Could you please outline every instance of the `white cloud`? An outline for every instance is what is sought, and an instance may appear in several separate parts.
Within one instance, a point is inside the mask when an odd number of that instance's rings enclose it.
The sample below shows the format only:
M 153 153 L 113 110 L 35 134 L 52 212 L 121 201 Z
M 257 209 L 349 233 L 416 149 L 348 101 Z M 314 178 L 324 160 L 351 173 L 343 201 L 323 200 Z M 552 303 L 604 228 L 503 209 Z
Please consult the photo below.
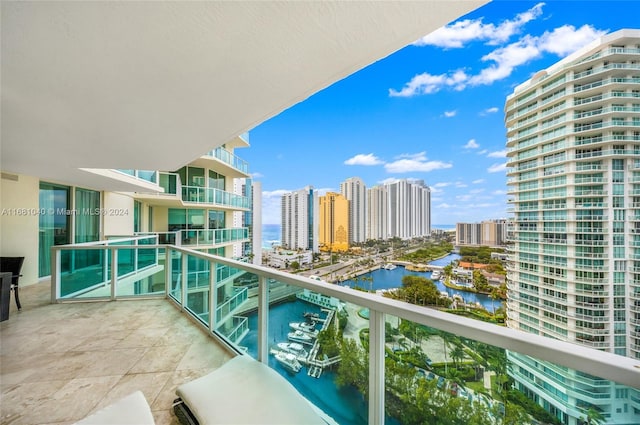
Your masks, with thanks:
M 514 20 L 506 20 L 498 25 L 490 24 L 483 24 L 482 19 L 472 20 L 462 20 L 438 29 L 432 33 L 425 36 L 413 43 L 414 45 L 419 46 L 432 45 L 447 48 L 462 48 L 466 42 L 473 41 L 485 41 L 489 44 L 495 44 L 506 41 L 514 34 L 518 33 L 525 24 L 541 15 L 543 3 L 539 3 L 527 11 L 517 15 Z
M 472 184 L 480 184 L 485 182 L 485 179 L 479 179 L 472 181 Z
M 469 77 L 461 69 L 448 74 L 434 75 L 426 73 L 415 75 L 399 92 L 394 89 L 389 89 L 389 97 L 410 97 L 421 94 L 429 94 L 437 92 L 446 87 L 451 87 L 457 90 L 461 90 L 465 87 Z
M 430 189 L 430 191 L 432 194 L 437 193 L 442 193 L 445 191 L 443 190 L 433 186 L 431 186 Z
M 447 118 L 455 117 L 457 115 L 457 111 L 455 110 L 453 111 L 446 111 L 444 112 L 444 116 Z
M 455 185 L 455 187 L 460 188 L 464 188 L 468 187 L 468 185 L 461 182 L 456 182 Z
M 416 154 L 404 154 L 399 156 L 395 161 L 385 164 L 384 166 L 387 172 L 392 173 L 425 172 L 429 172 L 434 170 L 451 168 L 453 164 L 440 161 L 428 160 L 424 151 Z
M 455 206 L 456 205 L 452 205 L 445 203 L 444 203 L 437 205 L 436 208 L 440 208 L 445 209 L 454 208 Z
M 474 140 L 476 139 L 470 139 L 464 146 L 465 149 L 475 149 L 479 148 L 480 145 Z
M 451 185 L 453 183 L 447 182 L 439 182 L 435 184 L 431 187 L 446 187 Z
M 344 162 L 345 165 L 359 165 L 370 166 L 383 164 L 384 162 L 375 156 L 375 155 L 371 153 L 369 154 L 358 154 L 353 157 L 346 160 Z
M 250 174 L 252 179 L 258 179 L 264 177 L 264 175 L 258 172 L 255 172 Z
M 488 153 L 488 150 L 486 149 L 485 149 L 478 151 L 477 154 L 480 155 L 484 155 Z
M 470 194 L 478 194 L 484 192 L 485 189 L 484 188 L 480 188 L 478 189 L 474 189 L 469 191 Z
M 544 54 L 552 54 L 563 57 L 577 50 L 606 33 L 589 25 L 584 25 L 578 29 L 568 24 L 546 32 L 539 36 L 526 35 L 514 42 L 496 49 L 482 57 L 482 61 L 488 63 L 487 67 L 474 75 L 462 69 L 453 70 L 439 75 L 433 75 L 426 72 L 414 76 L 401 90 L 389 89 L 389 97 L 408 97 L 435 93 L 444 89 L 463 90 L 468 87 L 483 85 L 490 85 L 511 75 L 515 68 L 540 57 Z M 541 15 L 544 3 L 540 3 L 527 11 L 516 16 L 514 20 L 504 22 L 497 26 L 493 24 L 485 24 L 480 20 L 464 20 L 440 29 L 420 40 L 416 45 L 430 44 L 442 47 L 463 47 L 463 42 L 478 40 L 494 45 L 507 42 L 512 35 L 519 33 L 521 26 Z M 484 111 L 481 115 L 498 112 L 498 108 L 494 107 Z
M 385 180 L 378 181 L 378 184 L 382 185 L 394 183 L 400 180 L 401 179 L 390 177 L 392 178 L 383 179 Z
M 502 172 L 506 171 L 506 163 L 498 163 L 490 166 L 487 170 L 487 172 L 491 173 L 495 173 Z
M 499 109 L 498 107 L 490 107 L 481 112 L 480 115 L 483 116 L 490 114 L 496 113 L 500 110 Z
M 500 151 L 495 151 L 488 154 L 487 157 L 492 158 L 506 158 L 507 154 L 507 152 L 506 150 L 502 150 Z
M 507 191 L 505 190 L 496 190 L 491 193 L 494 195 L 506 195 L 507 193 Z
M 268 191 L 262 191 L 262 219 L 264 224 L 281 224 L 281 196 L 292 191 L 293 190 L 279 189 L 280 190 Z

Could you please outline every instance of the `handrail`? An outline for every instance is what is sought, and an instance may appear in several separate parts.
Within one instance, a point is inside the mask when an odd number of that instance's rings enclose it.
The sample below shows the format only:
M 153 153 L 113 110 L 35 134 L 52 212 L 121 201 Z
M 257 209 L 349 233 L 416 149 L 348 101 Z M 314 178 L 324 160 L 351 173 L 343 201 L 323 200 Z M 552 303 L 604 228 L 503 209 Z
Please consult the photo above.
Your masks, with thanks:
M 271 279 L 367 308 L 370 312 L 370 392 L 370 408 L 376 409 L 381 402 L 384 406 L 385 370 L 384 348 L 385 334 L 385 314 L 426 326 L 570 368 L 588 372 L 602 378 L 635 388 L 640 381 L 640 360 L 601 351 L 568 342 L 557 340 L 455 315 L 434 309 L 415 305 L 369 293 L 354 290 L 350 288 L 325 283 L 306 277 L 294 275 L 276 270 L 173 245 L 118 245 L 108 246 L 91 245 L 87 246 L 64 245 L 52 247 L 52 262 L 58 262 L 63 251 L 76 249 L 91 250 L 109 250 L 116 255 L 112 259 L 112 276 L 111 299 L 117 299 L 117 251 L 129 249 L 157 249 L 166 250 L 165 258 L 173 258 L 173 253 L 182 253 L 183 273 L 189 257 L 209 262 L 209 270 L 214 269 L 213 265 L 223 265 L 255 274 L 259 277 L 258 298 L 259 335 L 258 346 L 259 360 L 266 362 L 269 340 L 266 336 L 268 315 L 265 311 L 269 305 L 269 280 Z M 185 285 L 181 285 L 182 294 L 179 300 L 169 297 L 186 311 L 196 316 L 187 306 Z M 171 282 L 171 263 L 166 263 L 166 291 L 159 296 L 168 296 Z M 215 282 L 214 276 L 210 276 L 210 299 L 215 300 L 217 291 L 212 289 Z M 59 275 L 52 273 L 52 288 L 58 285 Z M 212 324 L 215 320 L 210 313 L 209 330 L 213 332 Z M 186 274 L 182 273 L 182 281 L 186 282 Z M 52 271 L 56 272 L 57 268 L 52 266 Z M 200 317 L 197 323 L 203 323 Z M 55 302 L 64 301 L 57 298 Z

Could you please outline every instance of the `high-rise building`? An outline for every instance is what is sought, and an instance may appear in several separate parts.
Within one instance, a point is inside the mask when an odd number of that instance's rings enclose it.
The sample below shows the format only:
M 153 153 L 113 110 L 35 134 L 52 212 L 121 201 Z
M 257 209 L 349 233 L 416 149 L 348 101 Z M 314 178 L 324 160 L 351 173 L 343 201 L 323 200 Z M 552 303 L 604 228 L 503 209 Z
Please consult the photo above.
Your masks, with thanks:
M 603 37 L 547 69 L 539 72 L 515 89 L 506 102 L 509 192 L 514 214 L 512 251 L 508 267 L 508 325 L 516 329 L 640 359 L 640 30 L 621 30 Z M 518 388 L 566 424 L 577 424 L 591 407 L 601 412 L 608 424 L 636 424 L 640 406 L 640 392 L 576 371 L 510 353 L 510 370 Z
M 367 204 L 366 200 L 367 190 L 363 181 L 357 177 L 353 177 L 347 179 L 339 185 L 341 193 L 349 202 L 349 243 L 358 243 L 365 242 L 367 238 L 366 232 L 367 210 Z
M 387 209 L 388 207 L 388 231 L 390 237 L 398 237 L 402 239 L 408 239 L 416 237 L 429 236 L 431 231 L 430 210 L 430 188 L 421 180 L 414 180 L 402 179 L 394 182 L 385 184 L 387 188 L 388 197 Z
M 504 219 L 499 219 L 495 220 L 486 220 L 479 223 L 456 223 L 456 245 L 460 246 L 465 245 L 476 245 L 496 247 L 505 246 L 507 239 L 507 221 Z
M 350 202 L 345 197 L 338 193 L 328 192 L 323 196 L 319 196 L 319 242 L 321 250 L 330 251 L 347 251 L 349 247 L 348 234 L 349 236 L 349 214 L 350 210 L 349 206 Z
M 367 208 L 366 212 L 367 216 L 366 235 L 366 240 L 385 240 L 389 237 L 388 226 L 388 195 L 387 188 L 384 184 L 383 185 L 375 186 L 367 190 Z
M 318 194 L 312 186 L 306 186 L 305 188 L 284 194 L 281 199 L 281 238 L 282 246 L 289 249 L 297 249 L 310 250 L 314 252 L 319 252 L 318 223 Z

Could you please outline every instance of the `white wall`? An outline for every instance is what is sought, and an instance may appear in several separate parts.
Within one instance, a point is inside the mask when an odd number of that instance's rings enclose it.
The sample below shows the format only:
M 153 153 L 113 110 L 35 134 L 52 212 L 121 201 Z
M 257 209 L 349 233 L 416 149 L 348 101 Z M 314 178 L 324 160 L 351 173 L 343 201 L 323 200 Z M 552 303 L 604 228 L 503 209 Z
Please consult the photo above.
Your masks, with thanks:
M 119 235 L 117 236 L 133 235 L 134 231 L 134 199 L 129 196 L 120 193 L 110 192 L 104 192 L 103 220 L 103 226 L 104 236 L 110 236 Z
M 38 279 L 39 218 L 38 214 L 39 208 L 39 179 L 32 176 L 8 174 L 1 179 L 0 190 L 0 256 L 24 256 L 25 260 L 21 272 L 22 276 L 19 281 L 19 285 L 28 285 L 37 283 Z M 17 177 L 17 181 L 11 180 Z

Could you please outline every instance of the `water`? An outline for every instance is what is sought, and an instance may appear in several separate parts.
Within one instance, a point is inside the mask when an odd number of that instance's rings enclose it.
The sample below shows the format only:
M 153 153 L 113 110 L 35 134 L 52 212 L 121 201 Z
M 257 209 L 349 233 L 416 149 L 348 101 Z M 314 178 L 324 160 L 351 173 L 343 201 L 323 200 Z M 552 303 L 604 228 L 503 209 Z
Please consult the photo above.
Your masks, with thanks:
M 385 289 L 393 289 L 401 286 L 402 278 L 406 275 L 413 275 L 431 278 L 431 272 L 425 272 L 407 271 L 403 266 L 399 266 L 392 270 L 379 269 L 362 276 L 365 277 L 373 277 L 373 282 L 348 280 L 343 282 L 344 285 L 352 287 L 356 285 L 368 289 L 378 290 Z M 446 292 L 449 296 L 458 295 L 467 303 L 478 303 L 489 312 L 493 312 L 502 305 L 501 301 L 491 299 L 489 295 L 479 294 L 453 289 L 447 287 L 440 281 L 434 281 L 439 291 Z M 451 261 L 460 259 L 459 254 L 452 254 L 430 263 L 437 266 L 447 266 Z
M 296 374 L 288 371 L 277 362 L 274 356 L 269 355 L 269 366 L 275 370 L 284 377 L 305 397 L 341 425 L 362 425 L 367 424 L 367 403 L 359 392 L 353 388 L 338 389 L 335 383 L 335 373 L 327 370 L 318 378 L 308 377 L 306 367 Z M 299 300 L 270 306 L 268 332 L 270 345 L 287 341 L 288 323 L 292 321 L 302 321 L 304 312 L 311 312 L 320 313 L 320 307 Z M 430 272 L 423 273 L 406 271 L 403 266 L 392 270 L 377 270 L 372 273 L 374 289 L 384 289 L 395 288 L 401 285 L 402 276 L 409 274 L 421 275 L 427 277 L 431 276 Z M 257 357 L 257 315 L 253 314 L 249 316 L 249 334 L 241 341 L 253 358 Z M 450 295 L 459 294 L 464 297 L 467 302 L 479 302 L 492 312 L 492 300 L 487 296 L 452 290 L 437 282 L 438 288 L 442 291 L 447 291 Z M 453 260 L 461 258 L 456 254 L 452 254 L 444 258 L 433 262 L 431 264 L 444 266 Z M 387 418 L 386 425 L 399 425 L 398 421 L 393 418 Z M 499 306 L 501 302 L 495 301 L 495 307 Z M 368 281 L 359 284 L 368 285 Z M 321 318 L 326 315 L 321 312 Z
M 335 383 L 335 372 L 326 371 L 318 378 L 314 378 L 307 375 L 307 367 L 296 374 L 291 373 L 285 369 L 276 361 L 274 356 L 269 355 L 269 366 L 275 370 L 284 377 L 303 395 L 337 422 L 342 425 L 362 425 L 367 423 L 367 406 L 361 394 L 353 388 L 338 389 Z M 287 334 L 290 330 L 288 324 L 292 321 L 304 321 L 303 312 L 320 312 L 320 307 L 301 301 L 294 301 L 271 306 L 269 313 L 269 339 L 270 345 L 287 341 Z M 255 358 L 257 354 L 257 317 L 255 313 L 248 317 L 250 333 L 243 339 L 242 345 L 248 347 L 248 353 Z M 319 317 L 325 317 L 324 312 Z
M 281 226 L 278 224 L 264 224 L 262 227 L 262 249 L 271 249 L 273 244 L 280 244 L 281 234 Z

